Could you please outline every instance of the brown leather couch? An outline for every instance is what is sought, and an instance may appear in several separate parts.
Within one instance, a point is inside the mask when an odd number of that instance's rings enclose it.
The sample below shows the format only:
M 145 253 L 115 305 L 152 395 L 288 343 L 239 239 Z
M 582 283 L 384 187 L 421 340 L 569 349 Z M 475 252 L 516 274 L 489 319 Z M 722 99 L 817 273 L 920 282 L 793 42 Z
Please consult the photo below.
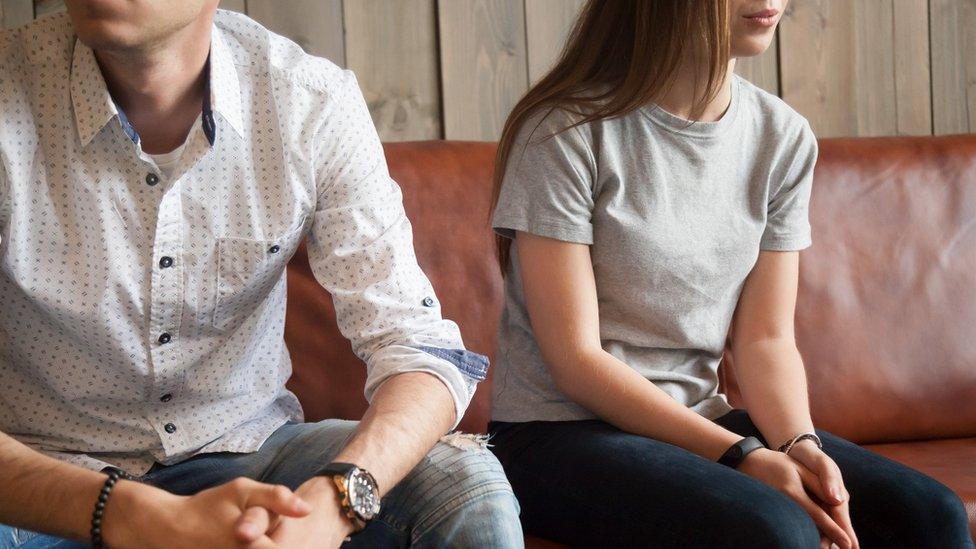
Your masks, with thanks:
M 806 363 L 815 424 L 925 472 L 954 489 L 964 501 L 976 534 L 976 136 L 951 137 L 822 139 L 811 208 L 814 246 L 802 253 L 796 327 L 799 347 Z M 403 189 L 405 208 L 412 222 L 418 259 L 437 291 L 445 316 L 458 322 L 468 349 L 493 357 L 496 346 L 496 326 L 502 303 L 502 285 L 488 222 L 494 144 L 443 141 L 389 144 L 385 149 L 391 172 Z M 289 385 L 302 401 L 308 420 L 336 417 L 359 418 L 367 405 L 362 395 L 365 370 L 337 329 L 330 296 L 315 283 L 302 247 L 288 267 L 289 302 L 285 336 L 295 365 Z M 471 432 L 484 432 L 490 408 L 490 378 L 482 384 L 460 427 Z M 722 370 L 724 387 L 734 403 L 740 402 L 728 352 Z

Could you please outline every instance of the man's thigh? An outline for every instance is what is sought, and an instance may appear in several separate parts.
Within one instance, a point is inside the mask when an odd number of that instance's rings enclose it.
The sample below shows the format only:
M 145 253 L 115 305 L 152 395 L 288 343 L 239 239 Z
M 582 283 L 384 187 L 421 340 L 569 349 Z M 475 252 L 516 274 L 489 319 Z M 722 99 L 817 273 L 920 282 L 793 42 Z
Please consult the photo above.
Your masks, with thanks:
M 354 430 L 358 422 L 331 419 L 313 423 L 298 423 L 290 422 L 278 428 L 257 451 L 246 453 L 224 452 L 201 454 L 174 465 L 157 467 L 139 480 L 180 495 L 189 495 L 230 481 L 238 477 L 245 477 L 268 483 L 282 484 L 295 489 L 331 460 L 338 453 Z
M 77 542 L 26 530 L 7 526 L 0 524 L 0 549 L 83 549 L 89 545 Z

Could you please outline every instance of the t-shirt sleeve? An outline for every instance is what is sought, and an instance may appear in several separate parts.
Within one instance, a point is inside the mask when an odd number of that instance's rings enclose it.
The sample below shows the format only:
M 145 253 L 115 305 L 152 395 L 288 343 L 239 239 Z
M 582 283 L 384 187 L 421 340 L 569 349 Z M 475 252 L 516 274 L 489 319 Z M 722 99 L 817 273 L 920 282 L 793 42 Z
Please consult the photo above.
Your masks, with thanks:
M 771 193 L 767 208 L 767 216 L 766 225 L 761 239 L 760 248 L 764 250 L 781 251 L 796 251 L 809 247 L 812 243 L 809 219 L 809 206 L 814 170 L 818 154 L 817 141 L 808 123 L 804 121 L 803 128 L 793 149 L 793 154 L 780 186 Z
M 591 219 L 594 202 L 593 182 L 595 171 L 591 148 L 579 127 L 566 128 L 573 123 L 565 111 L 553 110 L 530 118 L 521 130 L 514 142 L 508 159 L 497 206 L 493 214 L 492 225 L 498 234 L 514 239 L 516 230 L 568 242 L 593 244 L 593 233 Z

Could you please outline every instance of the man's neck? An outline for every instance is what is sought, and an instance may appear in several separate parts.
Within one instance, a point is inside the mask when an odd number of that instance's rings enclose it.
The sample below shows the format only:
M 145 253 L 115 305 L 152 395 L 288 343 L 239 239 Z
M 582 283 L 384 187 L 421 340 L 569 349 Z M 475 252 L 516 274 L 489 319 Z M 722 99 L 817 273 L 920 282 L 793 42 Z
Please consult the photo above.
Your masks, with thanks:
M 203 18 L 167 38 L 165 42 L 130 50 L 96 50 L 95 54 L 111 95 L 140 136 L 142 149 L 150 155 L 171 152 L 183 143 L 201 111 L 207 76 L 205 69 L 210 49 L 212 19 Z
M 686 62 L 682 64 L 672 85 L 658 102 L 659 106 L 668 112 L 685 119 L 706 122 L 712 122 L 721 119 L 731 103 L 731 89 L 732 75 L 735 65 L 735 59 L 731 59 L 721 82 L 718 93 L 705 105 L 703 110 L 697 114 L 693 112 L 696 100 L 702 97 L 707 79 L 707 74 L 702 74 L 692 62 Z

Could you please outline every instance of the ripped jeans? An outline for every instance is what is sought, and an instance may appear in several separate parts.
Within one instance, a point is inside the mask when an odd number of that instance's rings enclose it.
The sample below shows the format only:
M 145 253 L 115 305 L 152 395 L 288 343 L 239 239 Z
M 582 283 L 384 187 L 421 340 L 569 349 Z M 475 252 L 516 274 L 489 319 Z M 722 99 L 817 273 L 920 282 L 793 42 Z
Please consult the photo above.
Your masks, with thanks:
M 405 547 L 435 547 L 506 548 L 523 547 L 518 505 L 499 462 L 482 444 L 454 435 L 437 444 L 407 476 L 383 498 L 381 513 L 366 529 L 344 544 L 342 548 Z M 224 452 L 198 455 L 172 466 L 157 464 L 139 480 L 177 494 L 189 495 L 242 476 L 295 489 L 337 455 L 356 426 L 356 421 L 326 420 L 315 423 L 288 423 L 277 429 L 258 451 L 244 454 Z M 55 548 L 61 549 L 87 547 L 85 544 L 0 525 L 0 548 L 40 549 Z

